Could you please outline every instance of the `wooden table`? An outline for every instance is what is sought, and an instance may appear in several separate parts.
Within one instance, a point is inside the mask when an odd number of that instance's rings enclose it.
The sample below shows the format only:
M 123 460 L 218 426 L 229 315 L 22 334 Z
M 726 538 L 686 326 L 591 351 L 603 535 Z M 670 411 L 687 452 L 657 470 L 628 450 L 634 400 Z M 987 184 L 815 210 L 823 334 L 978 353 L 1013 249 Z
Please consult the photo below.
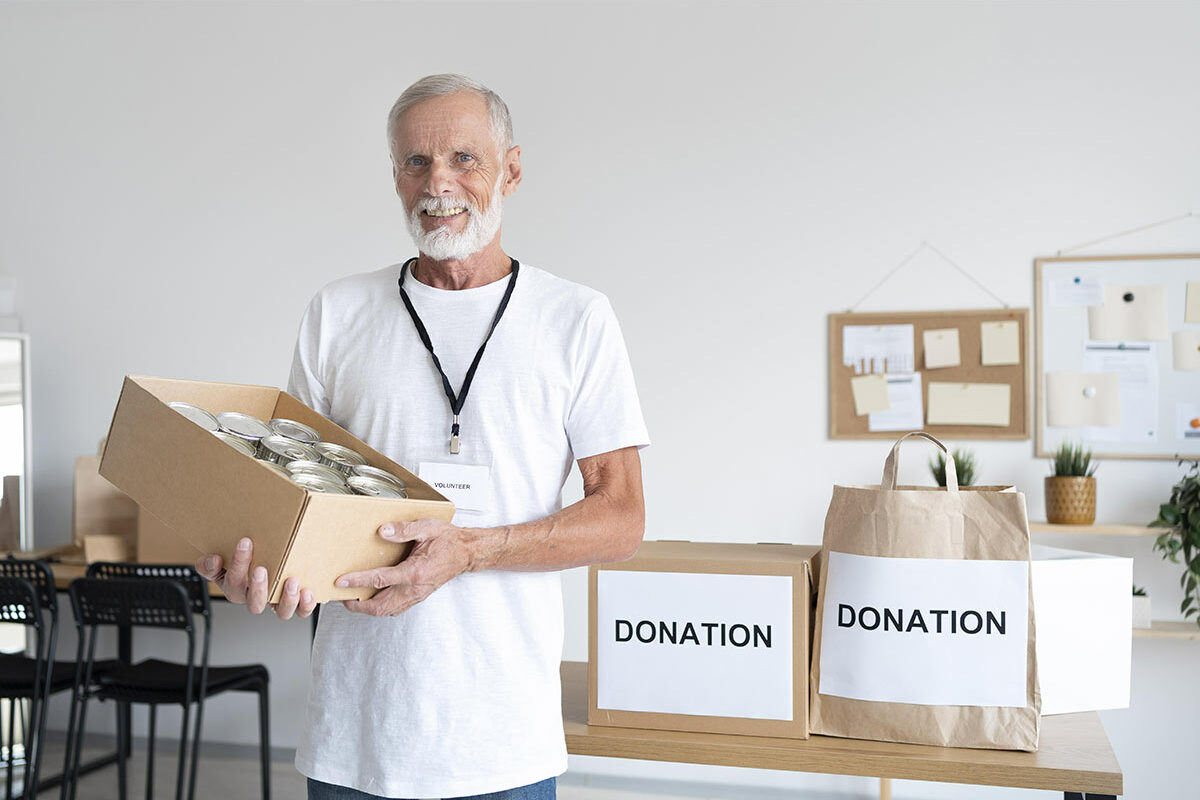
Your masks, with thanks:
M 807 740 L 632 729 L 587 725 L 587 672 L 585 663 L 563 662 L 561 670 L 563 689 L 563 718 L 568 752 L 573 754 L 835 774 L 1052 790 L 1064 792 L 1067 798 L 1116 796 L 1123 792 L 1123 776 L 1097 713 L 1058 715 L 1043 718 L 1039 750 L 1035 753 L 921 746 L 814 736 Z
M 71 581 L 77 578 L 85 577 L 86 570 L 88 565 L 79 563 L 51 562 L 50 566 L 52 570 L 56 588 L 60 591 L 66 591 Z M 218 586 L 210 581 L 208 585 L 210 597 L 223 600 L 224 596 Z

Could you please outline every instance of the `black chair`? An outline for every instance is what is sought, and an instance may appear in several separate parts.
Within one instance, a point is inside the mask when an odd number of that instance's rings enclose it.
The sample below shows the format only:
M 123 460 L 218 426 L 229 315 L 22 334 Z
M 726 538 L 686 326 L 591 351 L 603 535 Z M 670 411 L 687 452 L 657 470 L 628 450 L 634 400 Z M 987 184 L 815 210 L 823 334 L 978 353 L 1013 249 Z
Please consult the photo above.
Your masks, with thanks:
M 0 621 L 24 625 L 34 630 L 34 654 L 16 653 L 0 653 L 0 698 L 9 699 L 9 720 L 6 786 L 5 797 L 12 800 L 15 769 L 15 719 L 20 718 L 25 746 L 25 767 L 22 797 L 34 798 L 38 790 L 47 700 L 50 695 L 72 688 L 74 664 L 54 662 L 58 625 L 58 608 L 52 572 L 43 561 L 16 559 L 10 556 L 0 562 Z M 28 705 L 28 726 L 22 706 L 27 699 Z
M 147 797 L 152 797 L 156 706 L 163 703 L 183 706 L 176 793 L 177 800 L 182 800 L 185 765 L 187 761 L 190 704 L 196 703 L 196 717 L 192 739 L 188 797 L 194 799 L 205 698 L 227 691 L 255 691 L 259 697 L 263 800 L 270 797 L 268 672 L 262 664 L 227 667 L 210 667 L 211 613 L 207 583 L 190 565 L 155 565 L 96 562 L 88 567 L 88 577 L 72 583 L 71 594 L 80 636 L 77 700 L 79 723 L 71 756 L 78 763 L 82 741 L 87 697 L 149 705 Z M 127 629 L 133 626 L 177 628 L 188 635 L 188 657 L 184 663 L 149 658 L 134 664 L 118 664 L 99 676 L 87 673 L 93 661 L 97 630 L 107 624 Z M 129 739 L 129 717 L 118 712 L 118 785 L 120 797 L 126 797 L 125 757 Z M 203 618 L 203 640 L 197 649 L 195 616 Z

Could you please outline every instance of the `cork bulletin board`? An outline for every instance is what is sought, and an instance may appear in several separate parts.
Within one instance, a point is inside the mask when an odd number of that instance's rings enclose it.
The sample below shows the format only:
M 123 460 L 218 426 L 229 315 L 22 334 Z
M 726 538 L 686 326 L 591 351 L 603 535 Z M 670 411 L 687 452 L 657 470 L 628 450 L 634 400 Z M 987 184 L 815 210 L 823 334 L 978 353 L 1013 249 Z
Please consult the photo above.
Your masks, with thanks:
M 831 439 L 893 439 L 909 430 L 924 430 L 948 439 L 1027 439 L 1031 438 L 1029 308 L 999 308 L 975 310 L 858 313 L 830 314 L 829 321 L 829 434 Z M 872 415 L 859 412 L 852 382 L 861 375 L 884 371 L 889 382 L 914 377 L 920 382 L 920 408 L 910 427 L 871 431 Z M 987 424 L 930 424 L 930 384 L 936 384 L 941 410 L 945 390 L 1001 390 L 1007 385 L 1007 424 L 997 424 L 994 419 Z M 907 357 L 893 359 L 899 364 L 847 363 L 851 356 L 844 357 L 844 339 L 847 326 L 855 327 L 850 333 L 873 326 L 912 326 L 912 364 Z M 984 324 L 1016 323 L 1015 363 L 983 364 Z M 935 337 L 948 330 L 957 330 L 957 362 L 931 369 L 927 364 L 940 363 L 925 350 L 926 331 Z

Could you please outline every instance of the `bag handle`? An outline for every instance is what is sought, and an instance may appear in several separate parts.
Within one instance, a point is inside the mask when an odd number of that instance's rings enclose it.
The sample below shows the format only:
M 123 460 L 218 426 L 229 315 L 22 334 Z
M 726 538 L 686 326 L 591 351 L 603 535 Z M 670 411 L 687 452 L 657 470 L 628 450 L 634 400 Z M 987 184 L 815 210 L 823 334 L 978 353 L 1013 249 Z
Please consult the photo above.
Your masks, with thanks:
M 947 446 L 931 434 L 921 431 L 907 433 L 895 442 L 885 462 L 881 488 L 890 491 L 895 490 L 897 485 L 899 450 L 901 444 L 906 440 L 912 437 L 918 437 L 926 439 L 938 446 L 946 455 L 945 463 L 946 481 L 946 487 L 948 492 L 953 495 L 957 495 L 959 488 L 955 462 Z

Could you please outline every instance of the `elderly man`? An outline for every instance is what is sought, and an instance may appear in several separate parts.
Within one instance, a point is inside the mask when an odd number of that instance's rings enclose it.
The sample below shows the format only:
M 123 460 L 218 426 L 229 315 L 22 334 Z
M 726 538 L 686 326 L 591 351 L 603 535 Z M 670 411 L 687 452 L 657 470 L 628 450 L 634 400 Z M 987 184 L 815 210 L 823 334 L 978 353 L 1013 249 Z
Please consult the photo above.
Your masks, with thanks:
M 606 297 L 509 257 L 500 247 L 501 209 L 522 182 L 521 149 L 513 144 L 508 107 L 489 89 L 460 75 L 433 75 L 417 81 L 400 96 L 387 119 L 394 179 L 419 256 L 398 265 L 334 281 L 313 298 L 301 322 L 289 389 L 300 399 L 440 488 L 457 504 L 453 524 L 434 519 L 386 524 L 377 533 L 387 541 L 415 544 L 406 560 L 395 566 L 341 576 L 338 585 L 377 587 L 373 598 L 323 607 L 312 653 L 312 681 L 296 767 L 309 778 L 309 798 L 553 798 L 556 776 L 566 769 L 558 674 L 562 637 L 561 585 L 554 570 L 627 558 L 638 548 L 645 525 L 638 449 L 648 442 L 624 342 Z M 260 614 L 267 605 L 267 569 L 253 565 L 253 543 L 243 539 L 229 565 L 210 554 L 196 565 L 233 600 Z M 280 618 L 310 615 L 313 594 L 289 578 L 275 612 Z M 584 499 L 563 509 L 560 491 L 576 459 L 584 482 Z

